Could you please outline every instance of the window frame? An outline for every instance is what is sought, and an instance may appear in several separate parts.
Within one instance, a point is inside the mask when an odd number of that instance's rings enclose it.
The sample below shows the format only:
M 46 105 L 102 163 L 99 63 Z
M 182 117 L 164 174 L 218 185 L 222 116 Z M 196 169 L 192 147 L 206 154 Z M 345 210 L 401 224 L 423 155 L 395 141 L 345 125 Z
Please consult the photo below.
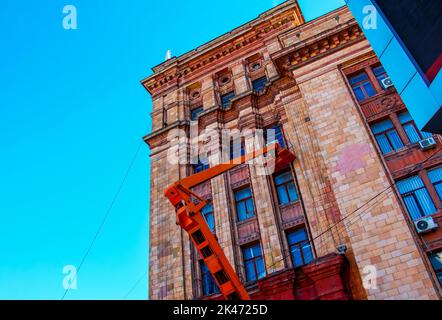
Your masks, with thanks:
M 215 216 L 214 214 L 213 203 L 210 201 L 209 200 L 205 207 L 204 206 L 201 212 L 210 230 L 215 234 L 216 227 L 215 226 Z M 213 226 L 212 227 L 209 223 L 208 216 L 209 216 L 213 217 L 211 218 L 213 222 Z M 207 208 L 210 207 L 211 209 L 207 211 L 205 211 L 203 210 Z
M 440 251 L 429 255 L 429 259 L 435 274 L 438 279 L 441 286 L 442 286 L 442 265 L 440 269 L 436 269 L 435 265 L 433 264 L 432 257 L 437 255 L 442 254 L 442 251 Z
M 254 201 L 253 191 L 251 187 L 252 186 L 244 186 L 244 187 L 234 190 L 235 210 L 236 210 L 237 220 L 239 222 L 247 221 L 248 220 L 256 217 L 256 207 Z M 236 194 L 247 189 L 249 189 L 251 195 L 243 199 L 239 200 L 236 199 Z M 244 219 L 241 219 L 240 216 L 238 208 L 238 204 L 241 204 L 239 203 L 244 203 L 245 210 L 246 210 Z M 253 215 L 250 215 L 248 210 L 247 201 L 250 199 L 253 207 Z
M 263 92 L 263 91 L 265 87 L 268 82 L 267 76 L 263 76 L 251 81 L 252 82 L 252 90 L 255 92 L 259 93 Z M 255 84 L 258 83 L 261 85 L 257 87 L 259 88 L 255 88 Z
M 412 221 L 416 221 L 420 219 L 425 217 L 430 216 L 437 212 L 436 204 L 435 204 L 427 187 L 422 179 L 419 175 L 415 175 L 407 178 L 402 179 L 396 182 L 396 188 L 398 188 L 399 190 L 398 183 L 413 179 L 417 177 L 421 180 L 422 186 L 403 193 L 399 192 L 400 195 L 404 203 L 408 213 Z M 419 200 L 419 197 L 415 194 L 421 190 L 425 190 L 428 197 L 428 199 L 436 211 L 426 214 L 424 208 L 422 204 Z M 406 198 L 412 197 L 419 211 L 420 212 L 411 212 L 407 204 Z M 416 218 L 413 218 L 414 215 L 420 215 Z
M 376 78 L 382 90 L 388 90 L 388 88 L 384 88 L 384 87 L 381 81 L 382 80 L 386 78 L 389 78 L 389 76 L 387 72 L 383 66 L 381 65 L 376 65 L 371 67 L 371 71 Z M 381 68 L 385 71 L 384 72 L 378 75 L 376 74 L 375 70 Z
M 191 121 L 195 121 L 199 119 L 200 114 L 204 112 L 204 110 L 203 106 L 199 106 L 199 107 L 191 109 L 191 116 L 190 114 Z
M 348 75 L 348 82 L 358 102 L 362 102 L 377 95 L 377 93 L 374 84 L 371 82 L 370 77 L 366 71 L 361 71 L 357 73 L 352 75 Z M 369 95 L 366 90 L 364 86 L 365 83 L 369 83 L 374 93 L 373 95 Z M 355 88 L 359 88 L 362 92 L 364 96 L 364 98 L 363 99 L 359 99 L 355 91 Z M 352 84 L 352 79 L 354 79 L 362 75 L 363 73 L 367 78 L 357 82 L 353 83 Z
M 196 164 L 192 164 L 192 169 L 194 174 L 202 172 L 210 168 L 210 165 L 208 164 L 204 164 L 200 161 Z
M 382 154 L 385 155 L 391 154 L 399 151 L 405 147 L 405 144 L 400 136 L 398 131 L 392 122 L 393 127 L 389 129 L 377 133 L 375 134 L 374 132 L 373 134 L 378 145 L 381 150 Z M 386 153 L 383 152 L 381 147 L 377 138 L 379 136 L 385 136 L 389 145 L 391 149 L 391 151 Z M 394 147 L 393 143 L 388 134 L 390 132 L 391 132 L 395 131 L 399 138 L 402 143 L 402 147 L 401 147 L 397 149 Z M 373 132 L 372 126 L 376 124 L 377 123 L 373 123 L 370 127 L 372 131 Z M 376 122 L 378 123 L 382 122 L 380 121 L 381 122 Z M 385 119 L 388 120 L 390 119 Z
M 243 246 L 241 249 L 243 261 L 245 276 L 246 282 L 250 283 L 251 282 L 255 282 L 262 278 L 266 276 L 266 269 L 264 257 L 261 244 L 260 242 L 256 242 Z M 245 250 L 251 249 L 253 254 L 253 248 L 256 248 L 254 247 L 259 247 L 260 255 L 258 256 L 254 256 L 251 258 L 247 258 L 246 260 L 245 254 Z M 254 274 L 255 279 L 248 279 L 247 274 L 248 274 L 247 269 L 248 262 L 253 262 L 253 268 Z M 260 277 L 260 276 L 257 265 L 257 260 L 260 260 L 262 262 L 262 266 L 264 271 L 264 275 Z
M 275 124 L 264 129 L 264 140 L 265 144 L 266 144 L 273 141 L 267 141 L 268 139 L 268 130 L 275 130 L 275 140 L 281 145 L 279 146 L 283 148 L 287 145 L 285 136 L 283 128 L 284 127 L 280 124 Z M 277 137 L 280 136 L 281 140 Z M 279 135 L 278 133 L 279 130 Z M 281 143 L 282 141 L 282 145 Z
M 274 184 L 276 193 L 278 200 L 279 206 L 283 206 L 299 202 L 299 194 L 292 171 L 290 170 L 284 170 L 273 174 L 273 180 Z M 280 198 L 278 190 L 281 188 L 284 188 L 284 192 L 285 192 L 287 196 L 288 202 L 283 203 L 281 199 Z M 285 174 L 290 174 L 290 179 L 281 183 L 278 184 L 276 180 L 278 176 L 281 176 Z M 296 194 L 296 199 L 292 201 L 288 187 L 289 184 L 292 184 Z
M 200 278 L 201 284 L 201 292 L 203 297 L 207 297 L 216 294 L 220 293 L 220 290 L 215 280 L 204 261 L 205 260 L 199 260 L 198 262 L 201 279 Z M 205 286 L 207 285 L 205 284 L 209 284 L 212 286 L 213 290 L 209 290 L 209 288 Z
M 220 97 L 221 107 L 224 109 L 230 108 L 231 102 L 235 97 L 236 95 L 235 91 L 231 91 L 221 95 Z M 225 98 L 228 97 L 228 99 Z
M 439 197 L 440 201 L 442 201 L 442 190 L 440 193 L 439 190 L 437 187 L 440 185 L 442 185 L 442 178 L 441 180 L 433 181 L 430 176 L 429 176 L 430 182 L 434 188 L 436 192 Z M 439 167 L 435 167 L 429 170 L 428 171 L 427 173 L 428 175 L 434 171 L 438 170 L 442 170 L 442 168 L 440 165 Z
M 292 264 L 295 269 L 300 268 L 308 264 L 315 259 L 314 258 L 312 247 L 312 243 L 310 242 L 309 235 L 306 229 L 307 228 L 302 227 L 302 228 L 293 229 L 286 232 L 286 237 L 292 263 Z M 306 239 L 299 242 L 290 243 L 289 236 L 291 234 L 301 231 L 301 230 L 305 232 Z M 293 255 L 292 248 L 295 248 L 293 247 L 297 247 L 299 251 L 301 257 L 302 263 L 302 265 L 295 265 L 295 261 Z M 303 247 L 307 243 L 310 247 L 310 253 L 313 259 L 307 262 L 306 261 L 304 254 Z
M 425 139 L 431 137 L 425 137 L 423 136 L 424 132 L 423 132 L 417 127 L 416 123 L 409 113 L 409 111 L 398 113 L 397 116 L 402 127 L 406 135 L 412 144 L 416 144 Z M 406 129 L 406 126 L 409 126 L 407 125 L 411 125 L 414 129 L 419 138 L 419 141 L 415 141 L 413 142 Z M 402 121 L 400 118 L 407 113 L 410 117 L 410 120 L 403 122 Z M 429 133 L 428 133 L 429 135 L 431 134 Z

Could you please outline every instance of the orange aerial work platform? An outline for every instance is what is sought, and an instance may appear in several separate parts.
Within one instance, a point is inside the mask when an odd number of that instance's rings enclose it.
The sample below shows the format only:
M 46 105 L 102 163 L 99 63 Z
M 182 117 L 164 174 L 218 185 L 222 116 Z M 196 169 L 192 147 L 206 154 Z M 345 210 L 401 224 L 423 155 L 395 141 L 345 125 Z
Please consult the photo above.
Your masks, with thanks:
M 291 151 L 286 148 L 281 148 L 278 143 L 274 143 L 250 154 L 247 154 L 226 163 L 220 164 L 201 172 L 180 180 L 168 187 L 165 191 L 165 195 L 174 207 L 176 211 L 177 224 L 188 233 L 192 241 L 208 268 L 219 288 L 223 296 L 228 300 L 250 300 L 250 297 L 230 263 L 225 255 L 223 250 L 207 224 L 201 212 L 202 209 L 206 206 L 207 202 L 190 189 L 194 187 L 251 160 L 274 151 L 275 157 L 267 161 L 266 165 L 271 161 L 275 162 L 275 171 L 285 167 L 295 160 L 295 156 Z M 193 203 L 195 198 L 198 203 Z

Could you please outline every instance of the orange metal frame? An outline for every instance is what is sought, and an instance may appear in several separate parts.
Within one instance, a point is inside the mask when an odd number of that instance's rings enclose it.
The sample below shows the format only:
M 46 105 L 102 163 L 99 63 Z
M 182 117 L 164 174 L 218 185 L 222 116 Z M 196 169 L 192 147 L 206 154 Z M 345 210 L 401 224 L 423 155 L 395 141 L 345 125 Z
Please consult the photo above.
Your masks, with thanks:
M 200 211 L 206 206 L 207 202 L 189 189 L 224 173 L 259 156 L 264 155 L 268 152 L 275 150 L 275 172 L 294 161 L 295 155 L 286 148 L 282 148 L 276 143 L 251 153 L 240 157 L 229 162 L 215 166 L 204 171 L 185 178 L 168 187 L 165 191 L 165 195 L 169 200 L 176 210 L 176 214 L 177 224 L 187 232 L 196 248 L 207 266 L 209 271 L 214 278 L 224 297 L 228 300 L 250 300 L 250 297 L 228 260 L 217 240 L 211 231 Z M 197 203 L 194 203 L 193 197 L 197 199 Z

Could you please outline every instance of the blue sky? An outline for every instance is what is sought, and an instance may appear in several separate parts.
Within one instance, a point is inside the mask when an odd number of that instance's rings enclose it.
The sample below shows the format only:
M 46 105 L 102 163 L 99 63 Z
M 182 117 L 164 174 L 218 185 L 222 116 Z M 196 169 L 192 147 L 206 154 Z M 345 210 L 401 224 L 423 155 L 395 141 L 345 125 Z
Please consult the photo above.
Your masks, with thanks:
M 150 130 L 150 97 L 138 82 L 151 73 L 150 68 L 163 61 L 168 48 L 174 56 L 184 53 L 254 18 L 259 14 L 282 1 L 263 0 L 185 1 L 153 1 L 57 0 L 35 1 L 5 0 L 0 11 L 0 36 L 2 47 L 0 54 L 0 143 L 2 150 L 0 162 L 0 299 L 60 299 L 64 294 L 62 269 L 66 265 L 78 266 L 106 212 L 143 135 Z M 147 270 L 149 170 L 148 148 L 143 145 L 123 188 L 96 242 L 78 275 L 78 288 L 69 292 L 65 299 L 122 299 Z M 343 4 L 342 0 L 299 0 L 306 18 L 311 19 Z M 62 8 L 69 3 L 78 8 L 78 30 L 63 30 L 62 25 Z M 143 277 L 127 299 L 147 299 L 147 277 Z

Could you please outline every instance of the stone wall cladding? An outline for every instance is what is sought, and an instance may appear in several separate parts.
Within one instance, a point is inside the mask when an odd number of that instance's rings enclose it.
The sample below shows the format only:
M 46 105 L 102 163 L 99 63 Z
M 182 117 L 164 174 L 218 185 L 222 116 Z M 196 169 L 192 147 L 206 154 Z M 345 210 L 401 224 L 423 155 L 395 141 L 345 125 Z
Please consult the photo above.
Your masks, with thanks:
M 305 100 L 313 127 L 329 177 L 331 177 L 332 187 L 342 216 L 346 216 L 370 201 L 375 196 L 382 193 L 390 184 L 380 160 L 377 154 L 339 70 L 335 69 L 299 84 L 299 88 Z M 397 199 L 392 193 L 387 191 L 388 197 L 380 196 L 379 201 L 371 207 L 364 207 L 361 218 L 354 222 L 343 224 L 343 231 L 347 233 L 350 246 L 361 274 L 366 266 L 373 265 L 378 269 L 378 289 L 367 290 L 368 299 L 437 299 L 432 283 L 406 221 L 401 207 Z M 350 156 L 353 161 L 348 162 Z
M 174 210 L 162 192 L 167 186 L 191 173 L 190 166 L 170 164 L 167 160 L 168 145 L 166 135 L 173 128 L 188 128 L 188 99 L 185 89 L 194 82 L 201 88 L 201 100 L 204 112 L 199 121 L 199 130 L 210 128 L 218 130 L 222 128 L 237 129 L 258 128 L 278 122 L 282 124 L 286 140 L 297 156 L 292 168 L 296 174 L 306 220 L 311 233 L 317 258 L 335 253 L 338 244 L 347 244 L 350 269 L 350 288 L 354 299 L 437 299 L 436 291 L 406 220 L 404 212 L 397 197 L 387 189 L 390 184 L 387 174 L 339 68 L 341 64 L 371 52 L 370 44 L 364 39 L 347 43 L 327 54 L 323 53 L 298 67 L 287 70 L 282 69 L 279 53 L 307 42 L 315 41 L 352 23 L 353 18 L 346 8 L 341 9 L 297 27 L 295 23 L 302 20 L 299 16 L 287 24 L 274 24 L 259 41 L 254 41 L 231 53 L 227 50 L 225 56 L 201 69 L 182 75 L 181 82 L 158 85 L 154 80 L 155 76 L 164 81 L 163 73 L 169 73 L 170 63 L 155 68 L 156 74 L 143 83 L 148 90 L 154 90 L 152 120 L 152 134 L 144 138 L 151 148 L 150 243 L 149 297 L 154 300 L 199 298 L 200 275 L 192 255 L 189 237 L 176 226 Z M 259 237 L 269 278 L 276 272 L 285 273 L 290 265 L 284 231 L 280 231 L 277 206 L 270 187 L 271 179 L 257 175 L 254 167 L 247 170 L 255 201 Z M 210 181 L 215 218 L 216 235 L 234 269 L 244 278 L 241 249 L 238 243 L 237 219 L 233 202 L 230 174 L 225 174 Z M 258 53 L 262 56 L 267 77 L 274 82 L 262 96 L 251 95 L 249 80 L 243 61 Z M 232 71 L 233 83 L 238 99 L 228 110 L 221 110 L 218 106 L 217 86 L 214 75 L 226 68 Z M 377 289 L 365 290 L 362 284 L 364 266 L 375 265 L 378 273 Z M 278 21 L 280 15 L 289 16 L 285 10 L 293 10 L 293 4 L 275 8 L 270 15 L 273 22 Z M 345 218 L 384 190 L 388 190 L 385 195 L 376 199 L 376 204 L 357 211 L 352 218 Z M 187 70 L 184 61 L 182 66 L 173 66 L 180 72 Z M 186 55 L 182 60 L 191 61 L 190 55 Z

